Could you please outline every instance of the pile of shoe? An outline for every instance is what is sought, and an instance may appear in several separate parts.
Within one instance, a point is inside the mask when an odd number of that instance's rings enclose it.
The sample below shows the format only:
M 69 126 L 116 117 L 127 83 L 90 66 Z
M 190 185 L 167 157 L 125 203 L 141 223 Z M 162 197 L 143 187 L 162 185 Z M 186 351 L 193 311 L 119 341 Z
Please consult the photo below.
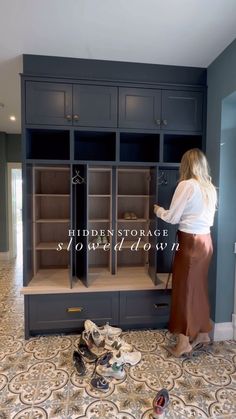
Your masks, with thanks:
M 141 359 L 141 353 L 137 351 L 133 351 L 133 347 L 118 336 L 123 332 L 120 328 L 113 327 L 108 324 L 99 327 L 90 320 L 86 320 L 84 324 L 84 330 L 81 335 L 80 341 L 78 346 L 78 350 L 74 352 L 73 357 L 74 365 L 79 375 L 86 375 L 86 369 L 84 360 L 89 363 L 94 362 L 95 364 L 94 370 L 92 375 L 91 384 L 95 389 L 103 391 L 109 391 L 109 382 L 105 379 L 108 377 L 120 380 L 124 379 L 126 375 L 124 368 L 125 365 L 136 365 Z M 99 356 L 92 352 L 90 349 L 94 345 L 98 348 L 103 348 L 107 351 Z

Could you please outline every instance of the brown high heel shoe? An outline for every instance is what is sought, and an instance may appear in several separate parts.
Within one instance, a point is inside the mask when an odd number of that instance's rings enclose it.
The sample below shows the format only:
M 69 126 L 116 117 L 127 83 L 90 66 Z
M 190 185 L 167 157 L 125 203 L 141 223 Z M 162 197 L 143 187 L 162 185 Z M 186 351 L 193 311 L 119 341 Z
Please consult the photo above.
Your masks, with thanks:
M 182 356 L 184 354 L 190 354 L 188 353 L 192 352 L 192 346 L 189 341 L 189 337 L 182 334 L 179 334 L 178 337 L 177 345 L 173 347 L 169 347 L 167 348 L 170 353 L 174 356 L 178 358 Z
M 198 334 L 196 338 L 195 338 L 191 344 L 192 346 L 192 348 L 196 348 L 199 345 L 204 344 L 202 345 L 208 344 L 212 341 L 210 339 L 208 333 L 204 332 L 204 333 L 202 332 Z

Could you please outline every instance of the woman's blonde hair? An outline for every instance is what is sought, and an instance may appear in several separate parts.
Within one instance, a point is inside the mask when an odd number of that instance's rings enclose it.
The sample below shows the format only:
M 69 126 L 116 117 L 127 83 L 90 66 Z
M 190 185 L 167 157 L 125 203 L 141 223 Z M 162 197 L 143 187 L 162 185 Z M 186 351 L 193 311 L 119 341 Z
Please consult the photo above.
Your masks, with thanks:
M 213 205 L 215 208 L 217 199 L 216 190 L 211 180 L 210 171 L 208 163 L 206 157 L 202 151 L 197 148 L 193 148 L 184 153 L 181 160 L 180 169 L 180 181 L 191 179 L 194 179 L 198 181 L 202 191 L 204 199 L 207 203 Z

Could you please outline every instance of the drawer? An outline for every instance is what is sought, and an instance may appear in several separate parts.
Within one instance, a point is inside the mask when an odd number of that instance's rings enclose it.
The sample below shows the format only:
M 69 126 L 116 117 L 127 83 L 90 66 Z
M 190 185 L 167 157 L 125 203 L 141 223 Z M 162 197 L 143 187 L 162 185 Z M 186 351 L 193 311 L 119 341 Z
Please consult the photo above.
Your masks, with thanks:
M 164 291 L 160 290 L 156 291 L 140 291 L 120 292 L 120 326 L 133 327 L 166 327 L 168 323 L 170 310 L 170 305 L 171 291 L 169 290 Z
M 97 325 L 106 323 L 104 322 L 109 322 L 114 325 L 118 323 L 119 297 L 118 291 L 113 293 L 98 293 L 64 294 L 42 295 L 25 295 L 26 313 L 28 309 L 29 329 L 29 333 L 46 332 L 54 333 L 57 332 L 77 332 L 83 328 L 84 321 L 87 319 L 92 319 Z

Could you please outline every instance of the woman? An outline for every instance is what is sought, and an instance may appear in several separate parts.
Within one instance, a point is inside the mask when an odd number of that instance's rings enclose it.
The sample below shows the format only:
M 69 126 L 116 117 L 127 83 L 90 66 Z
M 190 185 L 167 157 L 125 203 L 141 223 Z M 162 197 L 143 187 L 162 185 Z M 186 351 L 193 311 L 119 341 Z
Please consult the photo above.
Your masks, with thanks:
M 215 187 L 212 184 L 206 157 L 199 149 L 191 149 L 183 155 L 180 166 L 180 180 L 173 196 L 169 210 L 154 204 L 154 211 L 157 217 L 171 224 L 179 224 L 178 233 L 179 249 L 175 255 L 173 266 L 172 285 L 172 298 L 169 331 L 178 335 L 176 346 L 168 349 L 174 356 L 178 357 L 191 351 L 193 347 L 200 343 L 205 343 L 210 341 L 208 333 L 211 329 L 207 278 L 209 265 L 212 255 L 212 244 L 210 232 L 210 228 L 213 224 L 217 198 Z

